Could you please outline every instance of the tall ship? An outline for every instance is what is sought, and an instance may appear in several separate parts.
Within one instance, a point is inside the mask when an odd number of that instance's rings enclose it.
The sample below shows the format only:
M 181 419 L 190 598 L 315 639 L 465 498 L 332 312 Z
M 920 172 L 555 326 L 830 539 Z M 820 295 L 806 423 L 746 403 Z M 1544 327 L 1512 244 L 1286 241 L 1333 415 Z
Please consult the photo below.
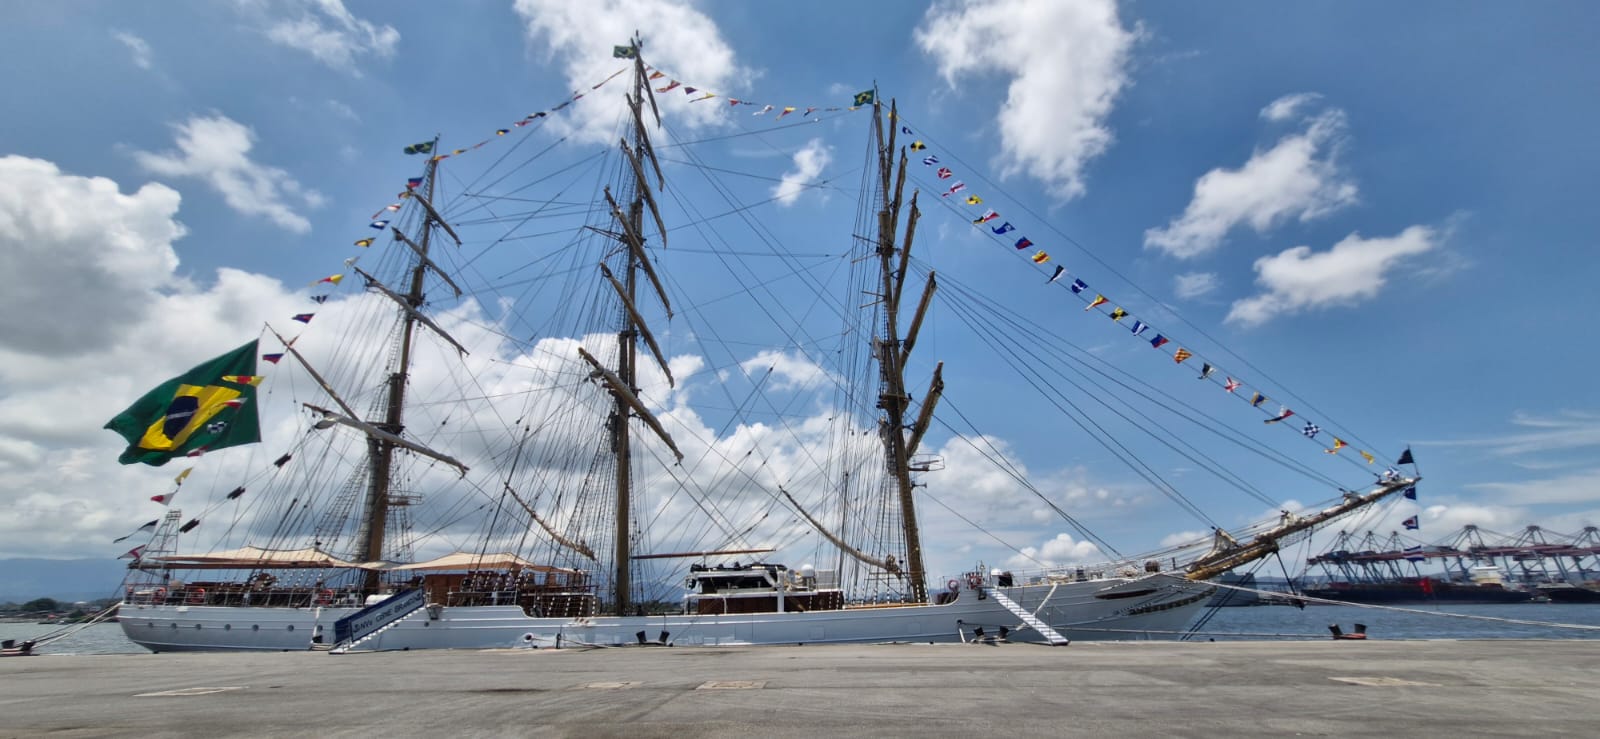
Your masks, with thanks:
M 1361 490 L 1341 489 L 1326 505 L 1154 553 L 1126 556 L 1102 546 L 1106 562 L 1064 565 L 1013 546 L 1031 568 L 974 563 L 950 573 L 930 572 L 929 554 L 965 551 L 968 536 L 923 529 L 927 504 L 964 495 L 937 482 L 945 460 L 929 448 L 934 435 L 968 438 L 982 457 L 984 437 L 941 420 L 944 363 L 928 355 L 931 309 L 947 283 L 965 312 L 993 310 L 916 257 L 920 188 L 907 173 L 925 147 L 874 90 L 855 97 L 867 142 L 849 250 L 825 266 L 770 240 L 737 190 L 711 180 L 739 208 L 687 202 L 668 188 L 665 172 L 717 176 L 685 141 L 663 144 L 660 96 L 670 89 L 634 43 L 617 51 L 628 67 L 606 92 L 627 86 L 616 144 L 547 170 L 541 154 L 511 149 L 484 172 L 446 176 L 453 162 L 436 138 L 407 148 L 429 159 L 342 278 L 360 294 L 321 304 L 328 314 L 293 337 L 273 326 L 227 361 L 199 367 L 156 392 L 156 420 L 115 422 L 135 457 L 206 452 L 207 475 L 231 478 L 208 500 L 177 499 L 132 561 L 119 623 L 129 639 L 153 651 L 556 647 L 636 644 L 719 645 L 970 641 L 997 638 L 1062 645 L 1076 639 L 1174 638 L 1206 604 L 1218 575 L 1268 557 L 1325 524 L 1414 488 L 1417 477 L 1386 473 Z M 293 398 L 297 426 L 285 451 L 234 439 L 269 400 L 255 355 L 272 361 L 271 402 Z M 536 251 L 521 270 L 486 273 L 472 249 Z M 1007 471 L 1075 531 L 1081 524 L 1012 469 Z M 994 324 L 998 342 L 1036 334 L 1036 327 Z M 699 270 L 726 270 L 721 280 L 667 269 L 691 256 Z M 741 223 L 755 235 L 734 243 L 720 224 Z M 995 350 L 1021 372 L 1029 358 L 1002 345 Z M 784 280 L 811 296 L 801 302 L 772 288 Z M 545 112 L 518 121 L 536 131 Z

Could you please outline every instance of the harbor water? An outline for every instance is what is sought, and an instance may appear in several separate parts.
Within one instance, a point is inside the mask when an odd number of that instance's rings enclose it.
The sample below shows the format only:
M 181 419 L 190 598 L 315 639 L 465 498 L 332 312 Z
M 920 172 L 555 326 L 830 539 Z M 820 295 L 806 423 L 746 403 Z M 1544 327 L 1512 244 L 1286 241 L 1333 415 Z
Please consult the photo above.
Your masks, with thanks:
M 1330 638 L 1329 624 L 1337 624 L 1346 632 L 1352 632 L 1356 623 L 1366 624 L 1370 639 L 1600 639 L 1600 606 L 1593 604 L 1528 603 L 1524 604 L 1417 606 L 1400 609 L 1363 607 L 1350 605 L 1294 607 L 1276 605 L 1217 609 L 1190 639 L 1221 641 Z M 125 638 L 118 624 L 96 624 L 41 649 L 42 655 L 139 653 L 145 651 Z M 0 639 L 26 640 L 54 631 L 59 627 L 44 624 L 0 623 Z

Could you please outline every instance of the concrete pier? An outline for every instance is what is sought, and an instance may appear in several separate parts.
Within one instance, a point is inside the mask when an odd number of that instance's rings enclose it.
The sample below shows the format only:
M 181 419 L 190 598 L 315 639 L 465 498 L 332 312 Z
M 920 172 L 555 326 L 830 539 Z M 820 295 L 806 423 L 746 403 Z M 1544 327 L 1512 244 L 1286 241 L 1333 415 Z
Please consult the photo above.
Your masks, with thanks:
M 1600 640 L 1327 642 L 1079 643 L 1060 648 L 1029 645 L 912 645 L 406 652 L 38 656 L 0 659 L 0 736 L 580 736 L 585 737 L 1086 736 L 1485 736 L 1594 735 L 1600 711 Z

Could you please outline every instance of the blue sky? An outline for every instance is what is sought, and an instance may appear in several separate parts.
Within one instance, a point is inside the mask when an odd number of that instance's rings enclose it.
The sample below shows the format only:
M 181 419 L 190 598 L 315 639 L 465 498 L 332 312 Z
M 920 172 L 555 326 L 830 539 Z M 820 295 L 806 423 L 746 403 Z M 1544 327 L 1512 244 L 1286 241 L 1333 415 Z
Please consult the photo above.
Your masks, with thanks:
M 12 8 L 0 40 L 10 74 L 0 190 L 0 262 L 21 279 L 0 301 L 0 556 L 97 556 L 116 553 L 105 542 L 155 515 L 140 492 L 165 480 L 165 471 L 116 468 L 117 440 L 98 426 L 145 387 L 253 336 L 263 320 L 299 310 L 308 280 L 337 271 L 366 220 L 418 166 L 400 147 L 441 133 L 444 147 L 467 146 L 618 68 L 608 49 L 638 27 L 647 60 L 691 86 L 778 105 L 838 106 L 872 84 L 899 101 L 905 123 L 1009 220 L 1054 258 L 1041 268 L 969 223 L 970 209 L 930 204 L 939 182 L 912 160 L 925 202 L 919 252 L 933 268 L 1059 329 L 1075 346 L 1183 398 L 1355 488 L 1371 482 L 1366 469 L 1329 456 L 1151 350 L 1044 278 L 1056 263 L 1224 369 L 1389 460 L 1410 444 L 1427 479 L 1420 505 L 1397 505 L 1362 523 L 1384 532 L 1417 513 L 1428 541 L 1469 523 L 1508 533 L 1533 522 L 1563 533 L 1600 523 L 1600 396 L 1588 378 L 1597 356 L 1581 321 L 1600 309 L 1594 290 L 1597 55 L 1590 40 L 1599 11 L 1587 3 L 1223 4 L 981 1 L 920 4 L 483 0 L 450 4 L 244 0 L 163 4 L 161 14 L 126 2 L 34 3 Z M 1203 529 L 1059 417 L 1037 412 L 950 313 L 935 313 L 930 347 L 945 362 L 951 401 L 1119 550 L 1136 551 Z M 744 109 L 676 101 L 665 110 L 679 141 L 773 129 L 696 151 L 739 172 L 816 184 L 758 210 L 787 249 L 847 238 L 860 172 L 865 115 L 838 115 L 809 128 L 782 129 Z M 950 446 L 952 473 L 929 479 L 929 492 L 1057 562 L 1083 549 L 1058 519 L 1002 523 L 1023 498 L 962 467 Z M 1276 510 L 1169 459 L 1159 467 L 1220 524 L 1238 525 Z M 610 140 L 613 113 L 585 101 L 526 136 L 539 147 L 565 132 L 578 157 Z M 1335 492 L 1219 451 L 1221 463 L 1247 470 L 1275 502 L 1313 503 Z M 929 545 L 949 569 L 1006 553 L 954 545 L 958 527 L 942 526 Z M 141 314 L 156 300 L 195 308 L 190 318 Z M 688 199 L 710 197 L 671 163 L 668 174 Z M 716 290 L 717 280 L 689 275 L 685 290 Z M 496 156 L 498 141 L 460 158 Z

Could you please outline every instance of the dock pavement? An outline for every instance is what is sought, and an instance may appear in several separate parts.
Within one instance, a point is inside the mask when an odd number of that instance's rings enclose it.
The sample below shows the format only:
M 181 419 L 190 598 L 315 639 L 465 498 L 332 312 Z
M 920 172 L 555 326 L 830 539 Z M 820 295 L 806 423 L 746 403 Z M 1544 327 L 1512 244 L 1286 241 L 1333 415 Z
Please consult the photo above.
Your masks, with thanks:
M 642 737 L 1145 736 L 1595 736 L 1600 730 L 1600 640 L 1330 641 L 1077 643 L 1055 648 L 1037 645 L 892 645 L 687 648 L 682 647 L 353 653 L 190 653 L 19 657 L 0 660 L 0 737 L 202 736 L 363 737 L 375 736 L 480 737 L 517 736 Z

